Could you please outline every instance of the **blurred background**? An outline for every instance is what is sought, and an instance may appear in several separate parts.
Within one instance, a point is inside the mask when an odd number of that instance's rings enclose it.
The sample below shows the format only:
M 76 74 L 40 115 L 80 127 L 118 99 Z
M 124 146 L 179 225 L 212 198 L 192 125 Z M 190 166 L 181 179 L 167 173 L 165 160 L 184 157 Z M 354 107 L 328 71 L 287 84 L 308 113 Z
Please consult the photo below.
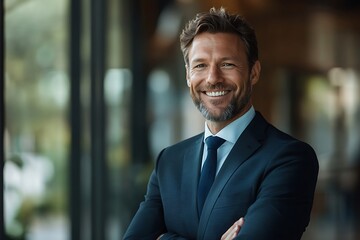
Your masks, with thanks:
M 1 152 L 4 157 L 1 179 L 4 185 L 2 196 L 5 240 L 110 240 L 121 239 L 145 192 L 147 181 L 157 154 L 162 148 L 203 131 L 203 120 L 193 105 L 186 86 L 184 65 L 178 42 L 178 36 L 185 23 L 199 11 L 208 11 L 211 6 L 223 6 L 231 12 L 238 12 L 246 17 L 257 31 L 262 67 L 261 79 L 255 90 L 255 107 L 275 126 L 311 144 L 317 153 L 321 165 L 311 221 L 303 240 L 360 240 L 360 15 L 360 3 L 356 0 L 174 0 L 78 0 L 2 0 L 3 6 L 2 24 L 3 50 L 1 93 L 1 119 L 5 121 Z

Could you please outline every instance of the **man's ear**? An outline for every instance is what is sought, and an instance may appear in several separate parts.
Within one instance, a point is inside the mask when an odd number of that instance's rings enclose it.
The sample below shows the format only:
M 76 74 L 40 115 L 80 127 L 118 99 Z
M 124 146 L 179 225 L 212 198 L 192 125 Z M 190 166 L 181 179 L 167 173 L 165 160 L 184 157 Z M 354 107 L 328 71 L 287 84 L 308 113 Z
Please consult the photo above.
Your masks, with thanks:
M 185 65 L 186 70 L 186 74 L 187 86 L 190 87 L 191 85 L 190 79 L 189 76 L 189 72 L 188 67 L 189 66 Z
M 254 64 L 251 71 L 250 77 L 252 85 L 256 84 L 258 81 L 260 77 L 261 67 L 260 61 L 258 59 Z

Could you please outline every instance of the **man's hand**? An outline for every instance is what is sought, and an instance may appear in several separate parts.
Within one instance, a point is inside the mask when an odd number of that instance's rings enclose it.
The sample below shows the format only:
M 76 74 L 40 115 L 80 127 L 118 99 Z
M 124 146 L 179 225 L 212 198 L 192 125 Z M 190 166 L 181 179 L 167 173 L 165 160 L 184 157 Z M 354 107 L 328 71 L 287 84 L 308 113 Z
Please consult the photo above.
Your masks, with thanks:
M 222 235 L 221 240 L 231 240 L 235 238 L 238 234 L 241 228 L 244 223 L 244 218 L 242 217 L 234 223 L 226 232 Z M 164 233 L 157 238 L 157 240 L 160 240 Z
M 239 232 L 241 228 L 244 223 L 244 218 L 242 217 L 237 221 L 222 235 L 221 240 L 231 240 L 235 238 Z

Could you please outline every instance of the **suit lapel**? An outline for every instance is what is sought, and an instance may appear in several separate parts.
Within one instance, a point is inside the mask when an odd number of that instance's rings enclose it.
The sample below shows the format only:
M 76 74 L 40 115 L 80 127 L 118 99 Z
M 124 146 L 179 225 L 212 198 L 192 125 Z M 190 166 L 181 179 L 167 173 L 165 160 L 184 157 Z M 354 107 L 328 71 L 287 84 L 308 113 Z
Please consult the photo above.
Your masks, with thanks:
M 230 152 L 224 163 L 217 176 L 206 200 L 204 204 L 203 211 L 200 219 L 199 226 L 198 239 L 203 239 L 207 224 L 214 206 L 222 190 L 231 177 L 235 172 L 242 164 L 245 161 L 250 158 L 253 153 L 262 145 L 262 140 L 265 136 L 265 128 L 269 125 L 258 112 L 253 120 L 241 135 Z
M 197 188 L 200 171 L 201 160 L 203 149 L 203 134 L 200 134 L 197 139 L 190 144 L 184 156 L 183 166 L 182 173 L 181 198 L 182 202 L 186 207 L 187 211 L 183 211 L 189 214 L 186 216 L 188 227 L 194 229 L 195 233 L 198 227 L 199 217 L 197 209 Z

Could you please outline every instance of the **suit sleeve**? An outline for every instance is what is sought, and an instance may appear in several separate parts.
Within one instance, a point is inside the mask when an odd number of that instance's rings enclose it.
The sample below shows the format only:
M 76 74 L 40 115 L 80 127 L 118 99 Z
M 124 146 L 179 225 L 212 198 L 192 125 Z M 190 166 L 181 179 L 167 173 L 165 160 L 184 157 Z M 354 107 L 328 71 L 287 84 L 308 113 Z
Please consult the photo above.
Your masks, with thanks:
M 124 240 L 136 240 L 140 239 L 145 240 L 153 240 L 157 238 L 162 235 L 161 240 L 185 240 L 187 239 L 181 236 L 176 233 L 168 232 L 166 226 L 164 218 L 163 206 L 157 173 L 157 164 L 156 166 L 150 177 L 147 188 L 145 199 L 141 204 L 125 233 Z M 158 156 L 157 163 L 158 164 L 163 154 L 164 150 Z
M 318 162 L 315 154 L 312 148 L 308 145 L 304 143 L 295 141 L 280 149 L 274 149 L 274 153 L 273 158 L 266 167 L 261 183 L 259 185 L 257 197 L 255 201 L 248 210 L 245 216 L 245 222 L 236 239 L 246 239 L 259 240 L 268 239 L 287 240 L 300 239 L 310 220 L 310 215 L 318 173 Z
M 164 224 L 163 208 L 159 186 L 156 173 L 156 170 L 154 170 L 151 175 L 148 183 L 147 190 L 145 197 L 145 200 L 141 203 L 139 208 L 126 231 L 123 239 L 135 239 L 154 240 L 166 231 L 165 222 Z

